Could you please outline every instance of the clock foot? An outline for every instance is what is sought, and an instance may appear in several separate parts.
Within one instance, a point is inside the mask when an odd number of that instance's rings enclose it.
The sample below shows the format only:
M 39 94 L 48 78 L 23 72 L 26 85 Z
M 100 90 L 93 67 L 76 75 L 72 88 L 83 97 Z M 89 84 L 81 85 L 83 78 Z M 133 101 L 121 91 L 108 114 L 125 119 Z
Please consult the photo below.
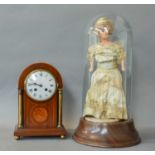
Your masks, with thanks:
M 61 135 L 60 138 L 63 139 L 65 138 L 64 135 Z
M 19 136 L 14 136 L 15 140 L 20 140 L 22 138 Z

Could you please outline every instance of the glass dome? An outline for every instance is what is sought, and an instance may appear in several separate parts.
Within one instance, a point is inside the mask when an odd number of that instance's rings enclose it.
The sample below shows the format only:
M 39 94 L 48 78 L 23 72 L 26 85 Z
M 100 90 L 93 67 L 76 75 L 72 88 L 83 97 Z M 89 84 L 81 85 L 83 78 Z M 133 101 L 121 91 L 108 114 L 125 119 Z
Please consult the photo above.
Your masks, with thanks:
M 91 137 L 95 137 L 94 132 L 100 133 L 102 136 L 98 137 L 96 140 L 100 141 L 105 140 L 104 134 L 111 136 L 107 128 L 108 125 L 108 129 L 114 126 L 114 133 L 117 134 L 117 127 L 121 125 L 123 130 L 125 126 L 130 126 L 134 127 L 132 116 L 132 110 L 131 106 L 132 102 L 131 88 L 132 70 L 132 34 L 131 29 L 128 23 L 124 19 L 119 16 L 111 15 L 107 14 L 96 18 L 89 24 L 87 32 L 87 36 L 86 59 L 87 60 L 84 79 L 83 90 L 83 116 L 79 125 L 73 137 L 76 141 L 81 142 L 79 139 L 80 136 L 87 136 L 88 140 L 82 143 L 103 147 L 107 146 L 111 147 L 115 146 L 118 147 L 126 145 L 121 143 L 117 145 L 111 142 L 107 144 L 103 143 L 97 144 L 93 142 Z M 138 134 L 135 129 L 136 136 L 133 141 L 130 145 L 137 143 L 140 141 Z M 91 129 L 98 126 L 98 132 Z M 87 133 L 90 132 L 89 135 L 83 135 L 84 131 Z M 85 124 L 87 127 L 83 128 Z M 81 124 L 83 129 L 81 129 Z M 101 134 L 101 129 L 103 130 Z M 129 131 L 133 129 L 128 129 Z M 106 125 L 106 127 L 102 126 Z

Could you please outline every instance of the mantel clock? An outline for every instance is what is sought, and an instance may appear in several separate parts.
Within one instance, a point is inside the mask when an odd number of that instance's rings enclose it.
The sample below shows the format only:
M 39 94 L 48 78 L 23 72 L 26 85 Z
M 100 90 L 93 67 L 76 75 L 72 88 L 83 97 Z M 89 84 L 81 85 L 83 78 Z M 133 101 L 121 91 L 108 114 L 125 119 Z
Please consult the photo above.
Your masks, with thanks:
M 22 73 L 19 78 L 18 85 L 18 125 L 17 125 L 15 130 L 14 135 L 16 139 L 20 139 L 21 137 L 30 136 L 59 136 L 63 139 L 66 134 L 66 131 L 62 123 L 62 99 L 63 85 L 62 78 L 59 72 L 52 66 L 48 64 L 44 63 L 36 63 L 27 67 Z

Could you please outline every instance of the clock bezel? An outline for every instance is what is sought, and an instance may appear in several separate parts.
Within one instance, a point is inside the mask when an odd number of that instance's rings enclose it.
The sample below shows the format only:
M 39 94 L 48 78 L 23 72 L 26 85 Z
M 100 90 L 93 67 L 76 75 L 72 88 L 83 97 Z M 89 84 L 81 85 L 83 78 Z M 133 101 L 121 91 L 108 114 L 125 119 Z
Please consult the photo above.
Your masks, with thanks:
M 56 79 L 54 75 L 49 71 L 45 69 L 34 69 L 34 70 L 28 73 L 24 81 L 24 89 L 26 93 L 27 96 L 31 99 L 38 102 L 43 102 L 47 101 L 52 98 L 55 94 L 58 88 L 58 84 Z M 38 71 L 43 71 L 48 72 L 51 76 L 52 74 L 53 79 L 54 78 L 56 85 L 53 95 L 43 100 L 36 99 L 29 95 L 29 94 L 26 88 L 27 80 L 30 76 L 32 74 L 34 73 L 32 72 L 37 72 Z

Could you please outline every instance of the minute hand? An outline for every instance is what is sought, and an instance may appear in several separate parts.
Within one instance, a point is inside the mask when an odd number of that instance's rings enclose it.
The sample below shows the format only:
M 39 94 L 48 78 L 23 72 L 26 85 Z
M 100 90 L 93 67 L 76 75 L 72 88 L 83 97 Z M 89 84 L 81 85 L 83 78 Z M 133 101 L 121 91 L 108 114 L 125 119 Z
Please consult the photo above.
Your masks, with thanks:
M 33 83 L 33 84 L 38 86 L 43 87 L 43 85 L 41 84 Z

